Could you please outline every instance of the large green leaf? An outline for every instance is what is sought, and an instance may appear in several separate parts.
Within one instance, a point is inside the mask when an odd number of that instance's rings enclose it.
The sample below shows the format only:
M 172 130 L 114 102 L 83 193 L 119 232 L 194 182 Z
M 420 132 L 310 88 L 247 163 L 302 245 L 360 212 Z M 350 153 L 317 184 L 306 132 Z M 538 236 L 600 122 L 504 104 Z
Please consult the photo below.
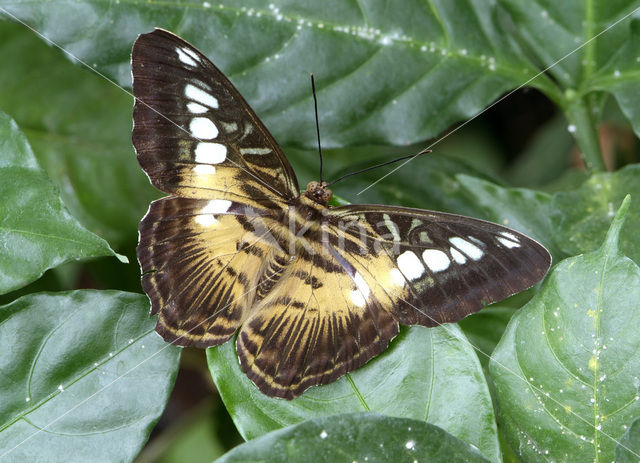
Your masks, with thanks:
M 616 447 L 615 458 L 615 463 L 637 463 L 640 459 L 640 418 L 637 418 L 628 429 Z
M 315 72 L 320 104 L 320 122 L 325 147 L 364 142 L 406 144 L 434 136 L 456 121 L 466 119 L 476 114 L 505 91 L 520 85 L 537 74 L 537 69 L 523 58 L 517 46 L 501 28 L 496 16 L 496 0 L 437 0 L 427 3 L 415 0 L 405 0 L 392 3 L 367 0 L 356 3 L 344 0 L 327 2 L 232 0 L 217 5 L 212 2 L 152 2 L 137 0 L 116 3 L 93 0 L 59 0 L 44 2 L 25 0 L 2 0 L 0 4 L 8 13 L 25 21 L 77 57 L 126 86 L 130 85 L 129 50 L 136 36 L 155 27 L 163 27 L 183 36 L 205 52 L 232 80 L 283 144 L 312 146 L 315 142 L 315 128 L 308 74 Z M 543 75 L 536 79 L 536 85 L 553 93 L 553 84 Z
M 627 194 L 631 194 L 635 198 L 640 198 L 640 164 L 633 164 L 613 173 L 602 173 L 593 175 L 576 190 L 554 193 L 551 210 L 551 221 L 553 225 L 553 237 L 558 247 L 567 254 L 572 255 L 591 251 L 597 248 L 604 238 L 615 214 L 615 209 Z M 638 231 L 640 227 L 640 201 L 633 201 L 620 238 L 620 245 L 623 253 L 640 263 L 640 240 L 638 240 Z
M 424 208 L 480 217 L 484 212 L 471 201 L 469 196 L 456 177 L 459 172 L 487 180 L 493 179 L 461 160 L 452 157 L 433 154 L 414 159 L 410 165 L 404 166 L 392 174 L 384 176 L 391 171 L 392 166 L 357 175 L 335 186 L 334 191 L 353 203 L 365 203 L 399 205 L 409 207 Z M 367 167 L 387 159 L 375 158 L 362 163 L 357 167 Z M 345 171 L 352 172 L 357 168 L 351 167 Z
M 456 325 L 446 325 L 436 328 L 412 327 L 401 330 L 401 334 L 392 341 L 388 350 L 359 369 L 329 385 L 311 388 L 300 397 L 291 401 L 270 398 L 261 393 L 241 370 L 236 356 L 234 342 L 230 342 L 220 347 L 206 350 L 211 373 L 228 410 L 240 432 L 247 440 L 287 425 L 326 415 L 369 410 L 388 415 L 423 420 L 439 426 L 457 437 L 478 447 L 483 454 L 494 461 L 498 460 L 498 445 L 492 405 L 481 367 L 474 351 L 462 332 Z
M 278 463 L 286 461 L 299 462 L 334 462 L 339 461 L 406 462 L 426 461 L 436 463 L 463 462 L 488 462 L 476 448 L 454 437 L 436 426 L 417 420 L 395 418 L 369 413 L 359 413 L 323 417 L 307 421 L 300 424 L 275 431 L 237 447 L 218 460 L 217 463 L 257 461 Z
M 0 459 L 8 461 L 131 461 L 139 451 L 165 406 L 177 372 L 180 350 L 163 342 L 154 331 L 155 320 L 148 317 L 149 304 L 144 296 L 113 291 L 75 291 L 55 294 L 38 294 L 26 296 L 0 308 L 0 417 Z
M 61 202 L 58 192 L 46 175 L 39 167 L 29 145 L 15 123 L 4 113 L 0 112 L 0 271 L 0 294 L 19 288 L 40 277 L 46 270 L 71 260 L 110 255 L 116 255 L 105 241 L 87 230 L 72 217 Z
M 27 136 L 41 165 L 61 191 L 62 198 L 73 214 L 84 225 L 116 245 L 135 239 L 138 222 L 148 207 L 148 202 L 157 195 L 136 161 L 131 142 L 131 120 L 132 98 L 100 77 L 71 65 L 58 51 L 48 47 L 22 26 L 0 21 L 0 55 L 4 63 L 0 70 L 0 107 L 14 117 Z M 72 15 L 80 20 L 82 13 L 76 12 Z M 58 26 L 59 30 L 67 32 L 65 27 Z
M 553 239 L 553 232 L 549 216 L 551 203 L 550 195 L 538 191 L 522 188 L 505 188 L 490 182 L 466 175 L 461 174 L 456 177 L 464 191 L 482 213 L 477 216 L 517 230 L 541 242 L 552 254 L 556 259 L 563 254 L 554 244 Z
M 618 238 L 630 202 L 628 197 L 623 203 L 601 248 L 588 254 L 564 260 L 555 268 L 536 297 L 513 317 L 491 360 L 490 370 L 495 382 L 500 411 L 499 419 L 512 447 L 526 461 L 613 461 L 615 445 L 633 418 L 640 415 L 640 404 L 638 372 L 640 368 L 640 333 L 637 328 L 640 323 L 640 267 L 619 253 Z

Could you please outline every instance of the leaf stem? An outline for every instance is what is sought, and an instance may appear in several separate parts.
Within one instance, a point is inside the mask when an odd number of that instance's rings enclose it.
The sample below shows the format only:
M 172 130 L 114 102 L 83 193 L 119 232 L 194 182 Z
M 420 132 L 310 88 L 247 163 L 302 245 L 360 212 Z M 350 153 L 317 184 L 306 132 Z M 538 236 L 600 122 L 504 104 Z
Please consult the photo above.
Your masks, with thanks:
M 582 158 L 588 171 L 593 172 L 604 171 L 605 167 L 600 148 L 597 125 L 589 104 L 587 95 L 568 102 L 566 109 L 566 115 L 570 124 L 569 129 L 576 141 L 581 152 Z

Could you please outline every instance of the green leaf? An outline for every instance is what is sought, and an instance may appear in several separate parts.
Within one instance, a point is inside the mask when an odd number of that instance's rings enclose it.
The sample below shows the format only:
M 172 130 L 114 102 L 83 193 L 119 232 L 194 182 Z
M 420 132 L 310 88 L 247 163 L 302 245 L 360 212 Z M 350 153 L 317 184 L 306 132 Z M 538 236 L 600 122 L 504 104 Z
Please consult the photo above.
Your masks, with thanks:
M 640 7 L 640 0 L 622 0 L 601 2 L 578 0 L 565 0 L 561 2 L 550 2 L 546 0 L 534 0 L 526 2 L 518 0 L 499 0 L 500 4 L 509 12 L 515 33 L 538 66 L 553 76 L 562 90 L 558 95 L 542 90 L 564 109 L 572 127 L 572 131 L 583 153 L 587 166 L 600 170 L 604 169 L 597 138 L 597 124 L 607 92 L 614 94 L 637 133 L 640 133 L 638 102 L 637 96 L 640 91 L 640 76 L 635 65 L 639 49 L 636 26 L 631 27 L 633 13 Z
M 557 115 L 543 125 L 532 138 L 527 147 L 514 161 L 510 167 L 507 176 L 514 185 L 533 187 L 548 184 L 553 181 L 558 181 L 567 170 L 569 165 L 570 153 L 575 143 L 568 130 L 568 124 L 563 116 Z
M 456 176 L 463 190 L 482 213 L 475 216 L 512 228 L 540 241 L 551 252 L 555 259 L 562 255 L 560 249 L 554 245 L 551 222 L 549 218 L 551 202 L 551 196 L 545 193 L 533 190 L 521 188 L 505 188 L 490 182 L 466 175 L 461 174 Z
M 580 89 L 585 87 L 592 81 L 595 72 L 608 63 L 631 38 L 629 28 L 630 16 L 594 40 L 592 38 L 640 6 L 640 1 L 620 0 L 604 2 L 586 2 L 582 0 L 564 0 L 560 2 L 551 2 L 544 0 L 533 0 L 525 2 L 517 0 L 499 0 L 500 4 L 508 11 L 516 27 L 516 31 L 542 69 L 552 66 L 549 72 L 566 88 Z M 555 63 L 569 53 L 571 54 L 556 64 Z
M 484 212 L 470 201 L 467 193 L 457 178 L 457 174 L 462 173 L 488 180 L 494 180 L 461 160 L 449 156 L 427 155 L 414 160 L 387 176 L 396 166 L 378 169 L 352 177 L 343 183 L 338 183 L 333 190 L 342 197 L 355 203 L 390 204 L 437 210 L 477 217 Z M 385 158 L 371 159 L 357 167 L 351 166 L 346 170 L 349 172 L 381 162 L 387 161 L 394 158 L 389 156 Z
M 615 451 L 615 463 L 637 463 L 640 459 L 640 418 L 636 418 L 620 440 Z
M 552 235 L 558 247 L 567 254 L 574 255 L 591 251 L 597 248 L 604 238 L 615 214 L 615 208 L 629 193 L 635 198 L 640 198 L 640 164 L 633 164 L 613 173 L 601 173 L 593 175 L 575 190 L 554 193 L 551 210 L 551 220 L 554 229 Z M 623 228 L 620 237 L 622 252 L 640 264 L 640 242 L 637 237 L 640 226 L 640 201 L 635 201 L 631 204 L 626 224 Z
M 209 368 L 223 400 L 239 431 L 247 440 L 281 427 L 318 417 L 349 412 L 373 411 L 387 415 L 423 420 L 439 426 L 459 438 L 478 447 L 482 453 L 493 461 L 499 461 L 498 445 L 492 404 L 482 370 L 474 351 L 462 332 L 456 325 L 449 324 L 436 328 L 413 327 L 402 329 L 400 334 L 392 341 L 389 349 L 357 370 L 328 385 L 311 388 L 300 397 L 291 401 L 271 398 L 261 393 L 240 369 L 233 342 L 207 350 Z
M 460 326 L 471 343 L 477 350 L 479 360 L 483 366 L 487 366 L 491 355 L 499 341 L 510 319 L 515 312 L 514 308 L 506 307 L 501 303 L 497 303 L 482 310 L 464 319 L 459 322 Z
M 448 463 L 452 461 L 481 462 L 488 461 L 472 446 L 458 439 L 437 427 L 417 420 L 393 418 L 372 413 L 358 413 L 329 416 L 314 419 L 270 433 L 237 447 L 218 460 L 217 463 L 257 461 L 265 462 L 302 461 L 324 462 L 347 461 L 365 461 L 410 462 L 423 461 Z
M 142 447 L 164 408 L 177 373 L 180 350 L 163 342 L 154 331 L 155 320 L 148 317 L 149 304 L 144 296 L 113 291 L 75 291 L 65 293 L 28 295 L 0 308 L 0 391 L 0 459 L 6 458 L 11 461 L 131 461 Z
M 616 48 L 606 51 L 611 51 L 611 55 L 607 57 L 606 63 L 597 70 L 590 85 L 592 89 L 608 91 L 612 93 L 617 101 L 620 108 L 624 114 L 629 120 L 636 135 L 640 136 L 640 99 L 639 95 L 640 89 L 640 74 L 638 66 L 640 59 L 640 20 L 636 18 L 631 24 L 630 30 L 626 31 L 625 40 L 620 42 Z M 636 2 L 629 2 L 629 7 L 638 8 L 640 4 Z
M 0 71 L 0 107 L 13 116 L 25 133 L 34 150 L 39 162 L 59 189 L 63 200 L 74 216 L 86 227 L 118 246 L 136 237 L 138 222 L 148 208 L 148 203 L 158 195 L 138 165 L 131 143 L 132 98 L 102 78 L 72 65 L 57 50 L 49 48 L 23 26 L 2 21 L 0 25 L 0 55 L 4 61 Z M 78 9 L 71 16 L 80 20 L 82 14 Z M 61 31 L 68 32 L 56 22 L 56 27 Z
M 229 442 L 222 441 L 221 430 L 221 424 L 217 422 L 212 401 L 205 399 L 194 405 L 177 420 L 173 419 L 169 424 L 158 430 L 157 434 L 136 458 L 135 463 L 182 463 L 187 461 L 191 463 L 209 463 L 224 454 L 226 449 L 230 448 Z
M 640 323 L 640 268 L 631 260 L 620 254 L 618 239 L 629 204 L 628 196 L 616 216 L 601 248 L 588 254 L 567 259 L 557 265 L 533 300 L 513 317 L 491 360 L 490 371 L 495 383 L 500 413 L 499 420 L 511 446 L 526 461 L 613 461 L 616 440 L 620 438 L 633 418 L 640 415 L 639 377 L 640 365 L 640 333 L 637 329 Z
M 9 13 L 25 21 L 77 57 L 126 86 L 130 85 L 129 52 L 135 37 L 156 27 L 166 28 L 191 41 L 208 55 L 230 77 L 282 144 L 314 146 L 315 128 L 308 74 L 315 73 L 320 103 L 320 125 L 323 129 L 323 146 L 332 147 L 363 142 L 405 144 L 435 136 L 454 122 L 474 116 L 503 93 L 522 84 L 538 73 L 523 57 L 517 46 L 501 28 L 497 20 L 495 0 L 478 2 L 442 0 L 426 3 L 415 0 L 398 1 L 392 9 L 384 2 L 332 1 L 330 9 L 324 2 L 298 2 L 243 0 L 229 0 L 220 5 L 209 2 L 176 3 L 135 0 L 113 4 L 95 0 L 40 2 L 13 0 L 3 6 Z M 551 82 L 543 75 L 537 78 L 538 86 L 554 91 Z
M 15 123 L 4 113 L 0 112 L 0 199 L 0 282 L 0 294 L 19 288 L 40 277 L 46 270 L 72 260 L 111 255 L 117 256 L 110 248 L 107 242 L 85 229 L 68 212 L 61 201 L 56 189 L 38 165 L 29 145 Z

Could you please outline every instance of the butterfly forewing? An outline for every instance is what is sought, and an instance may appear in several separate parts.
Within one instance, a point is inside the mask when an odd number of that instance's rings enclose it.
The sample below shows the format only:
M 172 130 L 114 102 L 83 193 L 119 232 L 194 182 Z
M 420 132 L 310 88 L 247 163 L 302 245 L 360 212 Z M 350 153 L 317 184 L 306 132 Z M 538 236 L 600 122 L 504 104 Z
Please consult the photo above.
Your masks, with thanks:
M 151 33 L 141 35 L 134 44 L 132 55 L 133 90 L 135 96 L 133 141 L 140 164 L 156 187 L 166 192 L 182 196 L 237 200 L 253 203 L 260 200 L 292 199 L 298 196 L 299 190 L 293 170 L 276 142 L 242 97 L 224 75 L 202 54 L 189 44 L 169 32 L 157 29 Z
M 386 295 L 391 311 L 399 322 L 408 325 L 417 324 L 428 326 L 457 321 L 489 304 L 528 288 L 544 277 L 550 265 L 551 257 L 544 247 L 527 236 L 505 227 L 481 220 L 450 214 L 408 208 L 364 205 L 334 208 L 329 217 L 335 240 L 349 236 L 352 240 L 350 246 L 337 246 L 347 260 L 354 263 L 380 300 Z
M 133 141 L 140 164 L 155 186 L 171 195 L 153 202 L 139 227 L 140 239 L 137 252 L 143 273 L 142 284 L 152 303 L 152 314 L 158 313 L 157 331 L 168 341 L 178 345 L 213 346 L 229 340 L 239 330 L 236 346 L 242 369 L 265 394 L 292 399 L 312 385 L 329 383 L 383 351 L 398 332 L 399 323 L 431 326 L 460 319 L 486 305 L 534 285 L 546 274 L 551 260 L 545 248 L 520 233 L 483 221 L 443 213 L 394 207 L 357 205 L 331 208 L 308 191 L 300 195 L 294 173 L 276 142 L 227 78 L 198 50 L 169 32 L 158 29 L 137 39 L 132 52 L 133 88 L 135 97 Z

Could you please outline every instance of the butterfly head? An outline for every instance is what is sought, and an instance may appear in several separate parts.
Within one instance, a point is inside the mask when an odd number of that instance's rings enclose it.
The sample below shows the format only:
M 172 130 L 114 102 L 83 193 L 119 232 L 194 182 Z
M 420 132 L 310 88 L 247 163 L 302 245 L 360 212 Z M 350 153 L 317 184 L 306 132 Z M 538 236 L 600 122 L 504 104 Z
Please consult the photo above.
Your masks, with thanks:
M 312 181 L 308 183 L 306 191 L 304 194 L 315 202 L 324 206 L 327 206 L 332 197 L 332 191 L 328 187 L 328 183 L 323 181 L 323 182 Z

